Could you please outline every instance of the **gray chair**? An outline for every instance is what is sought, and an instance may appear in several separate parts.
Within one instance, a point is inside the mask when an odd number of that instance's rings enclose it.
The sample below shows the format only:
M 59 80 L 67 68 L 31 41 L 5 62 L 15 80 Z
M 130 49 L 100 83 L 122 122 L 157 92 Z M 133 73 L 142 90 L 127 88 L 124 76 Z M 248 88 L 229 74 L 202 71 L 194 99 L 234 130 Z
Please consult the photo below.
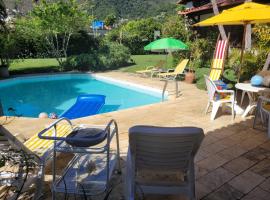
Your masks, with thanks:
M 269 139 L 270 137 L 270 99 L 262 96 L 261 95 L 258 99 L 257 107 L 256 109 L 255 116 L 253 124 L 253 128 L 255 128 L 258 118 L 260 118 L 260 120 L 263 126 L 267 127 L 268 129 L 267 134 Z
M 186 194 L 191 199 L 195 199 L 195 186 L 194 163 L 194 158 L 204 137 L 204 133 L 201 128 L 191 127 L 165 127 L 143 126 L 135 126 L 129 129 L 129 148 L 127 158 L 127 169 L 125 189 L 126 199 L 131 200 L 135 199 L 136 193 L 148 194 Z

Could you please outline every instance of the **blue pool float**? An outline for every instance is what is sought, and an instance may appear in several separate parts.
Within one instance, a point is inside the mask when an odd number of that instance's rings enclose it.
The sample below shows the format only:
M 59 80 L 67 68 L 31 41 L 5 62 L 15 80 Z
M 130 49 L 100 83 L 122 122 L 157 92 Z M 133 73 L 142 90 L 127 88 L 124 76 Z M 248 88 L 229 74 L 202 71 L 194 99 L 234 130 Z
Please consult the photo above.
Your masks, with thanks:
M 251 85 L 254 86 L 258 86 L 262 85 L 263 81 L 263 77 L 258 75 L 256 75 L 252 77 L 251 80 Z
M 83 94 L 78 96 L 76 101 L 74 105 L 73 105 L 67 110 L 62 114 L 61 113 L 60 117 L 65 117 L 69 119 L 75 119 L 77 118 L 89 116 L 97 114 L 105 103 L 105 97 L 104 95 L 90 94 Z

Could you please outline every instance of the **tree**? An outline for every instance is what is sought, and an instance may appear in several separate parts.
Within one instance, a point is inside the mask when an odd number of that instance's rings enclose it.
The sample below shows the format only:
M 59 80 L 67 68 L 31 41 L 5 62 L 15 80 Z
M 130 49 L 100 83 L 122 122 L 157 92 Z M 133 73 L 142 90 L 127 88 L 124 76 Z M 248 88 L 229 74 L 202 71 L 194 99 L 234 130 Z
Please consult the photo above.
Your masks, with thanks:
M 23 19 L 18 20 L 17 26 L 24 34 L 35 35 L 43 36 L 47 44 L 49 53 L 55 57 L 59 63 L 61 68 L 67 57 L 67 51 L 71 35 L 76 32 L 80 30 L 86 29 L 86 26 L 90 24 L 90 17 L 87 13 L 82 4 L 78 4 L 75 0 L 60 0 L 56 2 L 48 2 L 43 0 L 38 4 L 36 4 L 33 10 L 30 15 Z
M 115 24 L 116 20 L 116 16 L 113 14 L 111 14 L 107 16 L 104 21 L 106 26 L 113 26 Z
M 162 35 L 165 37 L 171 37 L 185 41 L 183 42 L 189 41 L 192 34 L 192 33 L 186 26 L 183 17 L 182 17 L 178 15 L 173 15 L 175 16 L 168 17 L 166 21 L 164 23 L 162 27 Z
M 0 28 L 1 32 L 6 28 L 5 25 L 5 20 L 7 17 L 6 7 L 3 1 L 4 0 L 0 0 Z
M 218 25 L 219 31 L 221 36 L 223 40 L 226 40 L 227 38 L 225 30 L 223 26 L 222 25 Z M 211 0 L 212 5 L 214 14 L 217 15 L 219 14 L 219 12 L 216 0 Z

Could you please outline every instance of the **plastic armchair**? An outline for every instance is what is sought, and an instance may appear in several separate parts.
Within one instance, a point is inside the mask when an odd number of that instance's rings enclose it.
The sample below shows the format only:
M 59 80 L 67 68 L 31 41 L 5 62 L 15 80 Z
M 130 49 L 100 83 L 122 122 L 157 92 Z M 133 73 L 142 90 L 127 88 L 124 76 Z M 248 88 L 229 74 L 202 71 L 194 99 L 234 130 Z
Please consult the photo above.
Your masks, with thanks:
M 224 104 L 231 104 L 232 115 L 232 119 L 234 119 L 234 115 L 235 111 L 234 112 L 235 98 L 235 92 L 232 90 L 219 90 L 216 86 L 215 84 L 208 76 L 204 75 L 207 88 L 208 98 L 208 103 L 205 112 L 206 114 L 208 111 L 210 106 L 212 105 L 212 111 L 210 119 L 213 120 L 214 120 L 220 106 Z M 223 95 L 221 94 L 228 94 L 229 96 L 229 98 L 219 98 L 221 99 L 216 98 L 218 95 L 221 96 Z
M 270 99 L 262 96 L 261 95 L 258 99 L 258 101 L 255 116 L 253 124 L 253 128 L 255 128 L 257 120 L 260 116 L 260 119 L 262 123 L 263 126 L 267 126 L 268 127 L 268 131 L 267 132 L 268 138 L 270 138 Z M 267 121 L 268 119 L 268 123 Z

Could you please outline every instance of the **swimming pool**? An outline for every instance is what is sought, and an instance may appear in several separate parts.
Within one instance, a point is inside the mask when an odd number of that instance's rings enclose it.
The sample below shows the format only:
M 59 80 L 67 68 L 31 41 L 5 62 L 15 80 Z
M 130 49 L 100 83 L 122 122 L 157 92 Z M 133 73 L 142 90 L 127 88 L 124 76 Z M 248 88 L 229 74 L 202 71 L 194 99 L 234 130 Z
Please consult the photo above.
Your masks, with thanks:
M 0 81 L 0 100 L 3 107 L 4 115 L 11 116 L 38 117 L 39 113 L 43 112 L 50 113 L 55 112 L 58 116 L 75 103 L 76 99 L 79 94 L 101 94 L 106 96 L 106 101 L 100 113 L 104 113 L 119 110 L 155 103 L 162 101 L 161 95 L 161 91 L 138 85 L 101 76 L 92 76 L 88 74 L 59 74 L 55 75 L 47 75 L 41 76 L 21 77 Z

